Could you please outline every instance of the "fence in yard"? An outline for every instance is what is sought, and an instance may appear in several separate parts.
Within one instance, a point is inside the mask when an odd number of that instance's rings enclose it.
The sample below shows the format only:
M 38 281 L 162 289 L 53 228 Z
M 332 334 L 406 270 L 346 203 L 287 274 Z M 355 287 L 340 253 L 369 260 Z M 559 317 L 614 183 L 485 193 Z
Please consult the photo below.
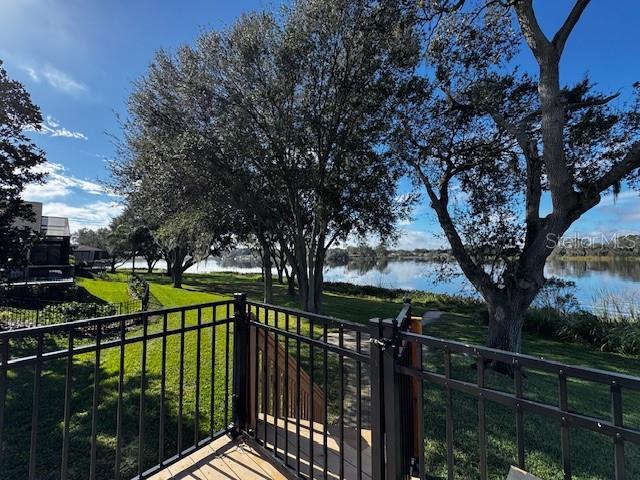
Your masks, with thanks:
M 395 479 L 410 478 L 505 478 L 509 463 L 525 469 L 544 458 L 549 468 L 544 478 L 638 478 L 640 461 L 640 433 L 638 421 L 640 378 L 561 363 L 422 335 L 407 300 L 395 319 L 374 319 L 364 324 L 247 300 L 243 293 L 231 300 L 100 318 L 0 333 L 0 478 L 146 478 L 226 433 L 253 437 L 272 459 L 301 478 Z M 575 463 L 584 454 L 595 459 L 597 471 L 586 472 Z M 597 408 L 585 409 L 584 398 L 598 395 L 598 387 L 607 392 Z M 556 447 L 557 459 L 543 449 Z M 534 443 L 542 434 L 544 445 Z M 593 442 L 585 431 L 598 436 Z
M 41 301 L 30 299 L 5 299 L 4 301 L 0 300 L 0 325 L 5 329 L 27 328 L 34 326 L 62 323 L 78 319 L 80 314 L 84 318 L 93 318 L 112 313 L 118 315 L 137 312 L 143 309 L 141 300 L 134 299 L 125 302 L 104 304 L 61 301 Z M 65 304 L 72 307 L 65 308 Z

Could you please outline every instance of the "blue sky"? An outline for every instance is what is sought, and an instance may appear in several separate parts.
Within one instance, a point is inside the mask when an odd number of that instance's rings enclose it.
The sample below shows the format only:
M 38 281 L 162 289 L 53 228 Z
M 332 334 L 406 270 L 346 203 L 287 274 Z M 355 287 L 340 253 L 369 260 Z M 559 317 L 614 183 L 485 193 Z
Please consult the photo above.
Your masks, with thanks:
M 133 81 L 143 75 L 157 48 L 174 49 L 180 44 L 192 42 L 201 31 L 226 26 L 244 11 L 271 6 L 279 3 L 246 0 L 222 1 L 115 0 L 103 1 L 71 0 L 1 0 L 0 5 L 0 55 L 10 76 L 24 83 L 45 117 L 45 134 L 33 134 L 34 139 L 47 153 L 49 180 L 46 186 L 29 187 L 24 197 L 45 202 L 45 213 L 70 217 L 72 229 L 102 226 L 121 210 L 117 198 L 107 195 L 99 181 L 108 179 L 107 160 L 116 155 L 110 134 L 119 135 L 118 115 L 124 115 L 126 102 Z M 563 81 L 568 82 L 581 79 L 586 72 L 605 90 L 622 91 L 622 97 L 629 95 L 631 83 L 640 80 L 640 43 L 637 38 L 640 21 L 640 2 L 633 0 L 593 0 L 567 47 L 562 68 Z M 637 232 L 640 225 L 640 204 L 636 193 L 624 192 L 615 204 L 609 198 L 577 222 L 571 231 L 582 234 Z M 402 248 L 432 247 L 441 244 L 433 215 L 425 205 L 418 205 L 411 221 L 403 225 L 398 246 Z M 565 0 L 537 0 L 536 5 L 544 29 L 549 32 L 557 28 L 573 2 Z M 526 68 L 533 68 L 532 58 L 527 50 L 519 59 Z

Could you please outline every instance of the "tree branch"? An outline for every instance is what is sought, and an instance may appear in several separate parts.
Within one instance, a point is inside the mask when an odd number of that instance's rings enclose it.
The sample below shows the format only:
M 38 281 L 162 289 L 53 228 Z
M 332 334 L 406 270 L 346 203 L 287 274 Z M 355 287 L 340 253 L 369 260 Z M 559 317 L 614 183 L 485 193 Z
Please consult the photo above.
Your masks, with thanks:
M 566 19 L 564 23 L 554 36 L 552 42 L 559 56 L 561 54 L 568 38 L 590 1 L 591 0 L 577 0 L 573 8 Z
M 538 23 L 532 4 L 532 0 L 519 0 L 515 5 L 515 9 L 519 22 L 527 43 L 538 60 L 542 59 L 542 54 L 551 44 Z
M 450 244 L 454 256 L 458 262 L 465 275 L 485 298 L 489 297 L 495 294 L 495 287 L 490 277 L 484 270 L 482 266 L 477 265 L 469 255 L 457 231 L 447 208 L 448 200 L 448 195 L 446 192 L 448 187 L 447 182 L 441 182 L 440 189 L 442 196 L 438 198 L 428 178 L 416 162 L 411 162 L 414 168 L 425 188 L 438 218 L 441 226 Z
M 594 190 L 590 193 L 597 195 L 611 187 L 623 179 L 627 175 L 640 167 L 640 140 L 632 145 L 629 151 L 625 156 L 622 161 L 613 166 L 610 170 L 594 183 Z
M 607 96 L 597 96 L 587 100 L 579 102 L 570 103 L 566 105 L 566 109 L 569 111 L 577 110 L 583 108 L 591 107 L 596 106 L 600 106 L 604 105 L 608 103 L 619 96 L 620 92 Z

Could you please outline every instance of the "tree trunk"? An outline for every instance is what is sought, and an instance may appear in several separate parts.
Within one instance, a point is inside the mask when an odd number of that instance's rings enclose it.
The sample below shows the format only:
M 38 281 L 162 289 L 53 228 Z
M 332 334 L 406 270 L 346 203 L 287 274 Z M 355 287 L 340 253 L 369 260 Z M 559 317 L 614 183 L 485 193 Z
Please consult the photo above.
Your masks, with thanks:
M 174 288 L 182 288 L 182 279 L 183 273 L 182 266 L 177 264 L 173 266 L 172 275 L 172 283 Z
M 171 273 L 172 283 L 174 288 L 182 288 L 182 279 L 183 273 L 185 269 L 184 265 L 184 261 L 186 254 L 180 247 L 176 247 L 169 255 L 171 257 L 171 266 L 172 264 Z
M 132 258 L 132 275 L 135 274 L 135 260 L 136 256 L 134 251 Z
M 263 276 L 264 302 L 269 304 L 273 303 L 273 289 L 272 268 L 270 250 L 269 246 L 267 242 L 261 241 L 262 253 L 262 268 Z
M 313 278 L 309 278 L 312 283 L 313 281 L 313 311 L 315 313 L 321 313 L 322 307 L 324 276 L 323 274 L 325 253 L 324 246 L 323 244 L 317 247 L 318 249 L 315 254 Z M 321 239 L 324 243 L 324 238 Z
M 305 311 L 309 311 L 309 278 L 307 268 L 307 263 L 306 259 L 307 253 L 303 232 L 299 229 L 295 237 L 294 252 L 288 252 L 289 261 L 292 267 L 294 273 L 298 281 L 298 289 L 300 304 L 300 308 Z
M 518 307 L 508 302 L 493 302 L 488 304 L 489 316 L 489 326 L 487 342 L 487 347 L 520 353 L 522 344 L 522 336 L 521 332 L 523 320 L 523 311 Z
M 173 277 L 173 268 L 171 258 L 169 253 L 164 253 L 164 257 L 166 265 L 166 270 L 165 275 L 169 277 Z
M 295 273 L 293 270 L 290 274 L 288 270 L 285 266 L 284 271 L 287 281 L 287 294 L 291 296 L 295 296 Z
M 110 269 L 110 273 L 116 273 L 116 259 L 117 258 L 113 257 L 111 259 Z

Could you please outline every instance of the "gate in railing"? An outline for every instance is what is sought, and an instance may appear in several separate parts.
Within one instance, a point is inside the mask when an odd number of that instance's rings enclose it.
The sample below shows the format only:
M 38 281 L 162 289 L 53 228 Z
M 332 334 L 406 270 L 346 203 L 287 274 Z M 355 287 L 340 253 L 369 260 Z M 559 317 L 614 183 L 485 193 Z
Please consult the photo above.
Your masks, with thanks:
M 525 418 L 539 417 L 554 422 L 560 434 L 560 455 L 556 471 L 565 479 L 572 478 L 572 436 L 578 437 L 584 429 L 610 438 L 611 467 L 607 475 L 618 480 L 640 475 L 640 430 L 624 423 L 623 392 L 640 393 L 640 379 L 622 374 L 568 365 L 533 357 L 422 335 L 420 320 L 412 317 L 410 300 L 406 300 L 396 319 L 373 319 L 366 325 L 275 306 L 241 300 L 237 309 L 248 337 L 279 346 L 277 359 L 271 358 L 275 349 L 264 347 L 261 355 L 240 359 L 235 371 L 250 373 L 241 379 L 249 392 L 246 410 L 239 409 L 238 424 L 272 452 L 273 458 L 292 469 L 302 478 L 370 478 L 375 479 L 434 478 L 430 459 L 425 457 L 426 444 L 435 440 L 425 434 L 435 413 L 427 411 L 426 391 L 440 389 L 444 397 L 444 438 L 442 444 L 446 454 L 444 474 L 448 479 L 469 477 L 469 472 L 456 474 L 456 463 L 467 459 L 456 457 L 454 420 L 462 406 L 453 401 L 455 395 L 463 394 L 476 401 L 477 462 L 471 475 L 485 480 L 491 475 L 506 478 L 508 468 L 490 472 L 488 432 L 492 426 L 487 419 L 487 412 L 494 404 L 512 410 L 515 435 L 505 440 L 513 444 L 514 457 L 507 462 L 527 469 L 527 450 L 539 454 L 540 445 L 534 445 L 525 438 Z M 611 415 L 607 417 L 571 408 L 569 394 L 571 381 L 604 385 L 610 396 Z M 320 386 L 325 404 L 323 415 L 315 415 L 315 402 L 301 401 L 301 382 L 290 383 L 290 365 L 308 373 L 313 390 Z M 558 403 L 552 404 L 525 389 L 526 375 L 535 376 L 539 373 L 556 378 Z M 590 451 L 594 444 L 575 442 L 573 451 Z M 279 363 L 293 356 L 296 362 L 285 361 L 284 371 Z M 639 448 L 631 453 L 624 445 Z M 598 472 L 586 472 L 587 477 Z
M 396 318 L 362 324 L 246 300 L 242 293 L 232 300 L 24 329 L 0 332 L 0 478 L 145 478 L 226 433 L 251 435 L 271 453 L 273 459 L 293 470 L 300 478 L 399 479 L 414 476 L 429 478 L 434 474 L 431 448 L 440 441 L 430 430 L 439 413 L 426 397 L 435 390 L 443 392 L 444 429 L 441 442 L 447 478 L 506 476 L 506 471 L 495 470 L 489 458 L 494 416 L 488 415 L 494 405 L 501 405 L 513 419 L 513 463 L 525 469 L 534 450 L 526 425 L 533 416 L 550 419 L 559 433 L 559 473 L 564 479 L 574 477 L 573 451 L 596 449 L 579 435 L 586 429 L 609 439 L 611 467 L 603 476 L 618 479 L 640 478 L 640 432 L 636 426 L 638 401 L 629 394 L 640 395 L 640 378 L 559 363 L 422 335 L 407 300 Z M 469 462 L 469 455 L 456 456 L 461 442 L 455 440 L 456 425 L 466 413 L 459 395 L 474 399 L 474 440 L 477 462 L 472 473 L 456 471 L 462 462 Z M 573 402 L 576 381 L 606 386 L 612 414 L 581 410 Z M 555 382 L 558 394 L 553 405 L 526 385 L 538 372 Z M 500 364 L 513 372 L 513 376 L 501 375 L 497 384 L 492 367 Z
M 305 478 L 345 478 L 356 479 L 371 478 L 371 428 L 369 411 L 370 399 L 368 326 L 310 313 L 254 302 L 247 302 L 245 308 L 239 307 L 237 312 L 246 312 L 244 319 L 246 328 L 236 328 L 237 337 L 242 343 L 242 335 L 248 335 L 250 349 L 243 365 L 236 365 L 236 370 L 240 375 L 239 382 L 248 394 L 246 406 L 237 410 L 239 427 L 248 432 L 272 453 L 274 459 L 295 471 L 298 476 Z M 238 297 L 242 306 L 245 297 Z

